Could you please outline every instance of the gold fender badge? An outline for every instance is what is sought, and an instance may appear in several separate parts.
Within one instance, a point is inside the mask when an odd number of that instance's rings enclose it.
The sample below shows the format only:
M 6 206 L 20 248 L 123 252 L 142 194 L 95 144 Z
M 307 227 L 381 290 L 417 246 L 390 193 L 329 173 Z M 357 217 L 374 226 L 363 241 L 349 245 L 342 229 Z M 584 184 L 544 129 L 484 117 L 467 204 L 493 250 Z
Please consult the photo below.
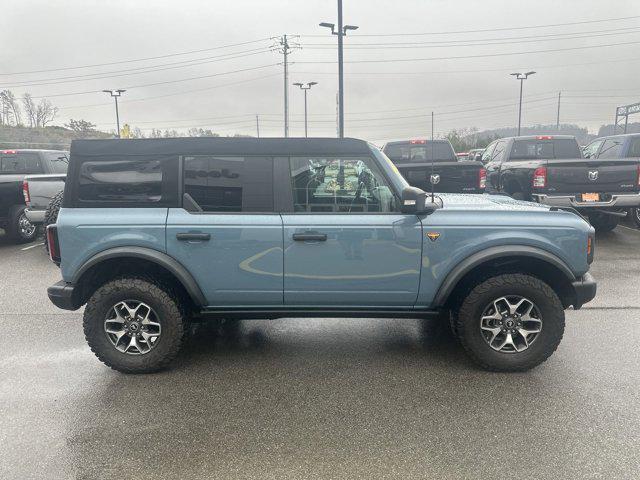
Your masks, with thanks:
M 435 242 L 440 236 L 441 235 L 437 232 L 429 232 L 425 235 L 433 242 Z

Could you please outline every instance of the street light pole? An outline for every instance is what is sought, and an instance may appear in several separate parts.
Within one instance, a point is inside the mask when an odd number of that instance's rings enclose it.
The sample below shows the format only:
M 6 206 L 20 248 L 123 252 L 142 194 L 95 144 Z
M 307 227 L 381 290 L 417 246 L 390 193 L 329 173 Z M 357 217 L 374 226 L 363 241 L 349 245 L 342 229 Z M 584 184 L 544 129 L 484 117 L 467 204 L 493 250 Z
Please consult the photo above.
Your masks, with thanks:
M 304 93 L 304 117 L 305 137 L 308 137 L 308 131 L 307 98 L 307 91 L 310 90 L 313 85 L 317 85 L 318 82 L 309 82 L 305 84 L 303 83 L 294 83 L 294 85 L 299 87 Z
M 323 23 L 318 24 L 323 27 L 330 28 L 333 35 L 337 35 L 338 39 L 338 130 L 339 138 L 344 138 L 344 88 L 343 55 L 343 38 L 348 30 L 356 30 L 359 26 L 349 25 L 343 25 L 342 6 L 342 0 L 337 0 L 338 14 L 338 27 L 336 31 L 335 24 L 323 22 Z
M 518 122 L 518 126 L 517 135 L 520 136 L 521 128 L 521 119 L 522 107 L 523 85 L 525 79 L 529 78 L 527 77 L 536 73 L 535 71 L 531 71 L 524 73 L 513 73 L 509 74 L 516 77 L 516 79 L 520 80 L 520 92 L 519 99 Z
M 116 121 L 117 129 L 117 137 L 121 139 L 120 130 L 119 116 L 118 103 L 118 97 L 120 97 L 126 90 L 122 89 L 119 89 L 115 90 L 103 90 L 103 92 L 111 94 L 109 95 L 114 98 L 115 102 Z

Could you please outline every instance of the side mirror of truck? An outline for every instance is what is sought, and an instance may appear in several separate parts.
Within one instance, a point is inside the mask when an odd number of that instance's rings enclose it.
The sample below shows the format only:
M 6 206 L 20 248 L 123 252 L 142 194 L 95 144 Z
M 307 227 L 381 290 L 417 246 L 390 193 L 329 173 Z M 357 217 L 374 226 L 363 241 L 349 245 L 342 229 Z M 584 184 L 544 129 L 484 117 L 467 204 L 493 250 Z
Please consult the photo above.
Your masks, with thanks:
M 439 204 L 428 201 L 428 195 L 421 189 L 414 187 L 407 187 L 403 189 L 401 201 L 402 202 L 401 211 L 406 214 L 427 215 L 439 208 Z

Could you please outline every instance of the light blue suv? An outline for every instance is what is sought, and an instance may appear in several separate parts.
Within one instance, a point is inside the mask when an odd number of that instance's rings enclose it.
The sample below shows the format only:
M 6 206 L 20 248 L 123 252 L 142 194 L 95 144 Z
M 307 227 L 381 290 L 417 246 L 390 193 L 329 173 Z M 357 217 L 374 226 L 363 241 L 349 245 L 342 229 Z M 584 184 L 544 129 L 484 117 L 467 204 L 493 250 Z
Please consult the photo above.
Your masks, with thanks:
M 47 229 L 51 258 L 60 265 L 63 280 L 47 289 L 51 301 L 60 308 L 75 310 L 85 304 L 84 329 L 89 345 L 102 362 L 121 372 L 152 372 L 167 366 L 179 351 L 187 324 L 192 320 L 297 317 L 401 317 L 446 319 L 470 356 L 487 370 L 524 371 L 546 360 L 559 345 L 564 329 L 564 308 L 581 306 L 595 297 L 596 285 L 588 270 L 593 258 L 594 231 L 585 220 L 574 213 L 498 196 L 478 195 L 431 195 L 409 186 L 386 156 L 368 143 L 354 139 L 274 139 L 188 138 L 136 140 L 83 140 L 73 142 L 63 204 L 57 223 Z

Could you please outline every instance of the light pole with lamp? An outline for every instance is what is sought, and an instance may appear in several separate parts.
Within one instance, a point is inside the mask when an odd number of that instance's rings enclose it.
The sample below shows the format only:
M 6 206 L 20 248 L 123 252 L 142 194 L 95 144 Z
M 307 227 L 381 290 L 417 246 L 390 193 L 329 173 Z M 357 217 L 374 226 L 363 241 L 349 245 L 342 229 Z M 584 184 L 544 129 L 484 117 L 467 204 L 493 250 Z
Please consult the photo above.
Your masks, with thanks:
M 528 76 L 532 75 L 536 73 L 535 71 L 530 71 L 525 73 L 511 73 L 510 76 L 515 76 L 517 80 L 520 80 L 520 88 L 519 103 L 518 126 L 517 135 L 520 136 L 521 128 L 521 119 L 522 105 L 523 87 L 523 83 L 528 77 Z
M 118 103 L 118 97 L 120 97 L 126 90 L 122 89 L 119 89 L 115 90 L 103 90 L 103 92 L 111 94 L 109 95 L 114 98 L 115 102 L 116 121 L 117 127 L 117 137 L 121 139 L 120 130 L 119 118 Z
M 304 91 L 304 117 L 305 137 L 308 137 L 308 126 L 307 94 L 308 90 L 310 90 L 312 86 L 317 85 L 318 82 L 301 83 L 298 82 L 293 84 L 299 88 Z

